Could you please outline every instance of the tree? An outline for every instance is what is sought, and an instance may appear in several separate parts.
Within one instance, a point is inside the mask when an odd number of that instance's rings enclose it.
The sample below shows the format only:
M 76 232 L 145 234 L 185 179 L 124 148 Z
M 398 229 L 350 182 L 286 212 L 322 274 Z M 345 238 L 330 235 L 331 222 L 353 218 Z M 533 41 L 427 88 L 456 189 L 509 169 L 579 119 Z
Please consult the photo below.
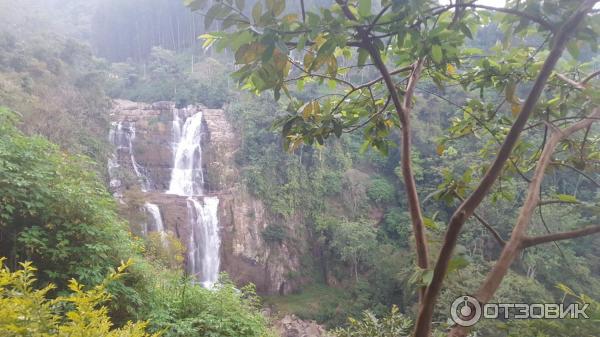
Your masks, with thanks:
M 244 87 L 256 92 L 272 90 L 276 99 L 284 98 L 290 115 L 279 121 L 287 148 L 293 151 L 304 143 L 323 143 L 327 137 L 363 129 L 365 137 L 365 147 L 372 146 L 386 153 L 390 145 L 389 135 L 400 128 L 401 170 L 413 230 L 418 267 L 433 276 L 420 289 L 420 303 L 414 334 L 418 337 L 429 336 L 435 306 L 451 263 L 459 235 L 467 219 L 474 216 L 492 232 L 494 228 L 474 212 L 485 198 L 496 191 L 495 182 L 519 177 L 526 181 L 526 196 L 510 239 L 506 242 L 497 236 L 503 252 L 475 296 L 484 303 L 490 300 L 518 253 L 531 246 L 600 232 L 600 225 L 562 233 L 529 237 L 527 230 L 534 210 L 544 205 L 539 196 L 547 196 L 542 187 L 543 176 L 549 165 L 558 166 L 574 160 L 588 162 L 598 155 L 596 142 L 588 136 L 592 122 L 600 116 L 594 81 L 599 72 L 591 73 L 580 60 L 580 49 L 596 50 L 600 26 L 594 0 L 575 1 L 509 1 L 504 9 L 458 0 L 445 6 L 433 1 L 383 1 L 374 5 L 371 0 L 338 0 L 329 7 L 305 8 L 303 0 L 297 12 L 286 11 L 285 0 L 259 1 L 247 11 L 244 1 L 221 0 L 213 3 L 205 13 L 207 28 L 215 20 L 222 20 L 222 31 L 204 35 L 204 46 L 233 50 L 239 69 L 233 75 Z M 446 142 L 454 138 L 485 135 L 487 141 L 481 151 L 484 160 L 471 166 L 460 181 L 451 181 L 440 189 L 438 197 L 460 200 L 460 204 L 448 220 L 440 251 L 436 259 L 431 260 L 421 206 L 411 160 L 411 116 L 417 90 L 428 92 L 459 108 L 465 117 L 452 120 L 448 138 L 438 144 L 437 153 L 444 154 Z M 491 23 L 504 33 L 503 45 L 492 53 L 464 47 L 479 26 Z M 301 100 L 293 91 L 301 91 L 306 83 L 328 84 L 320 96 Z M 443 88 L 451 85 L 461 85 L 464 91 L 458 103 L 443 95 Z M 205 4 L 205 0 L 187 0 L 191 10 L 201 10 Z M 439 90 L 431 91 L 417 86 L 424 81 L 434 83 Z M 466 336 L 467 329 L 454 327 L 450 336 Z M 571 58 L 561 58 L 565 49 L 569 50 Z M 562 152 L 554 154 L 559 145 Z M 360 81 L 366 73 L 368 80 Z M 580 130 L 587 130 L 581 138 Z
M 376 246 L 376 235 L 375 230 L 372 225 L 367 222 L 359 222 L 343 221 L 332 228 L 333 234 L 332 246 L 340 255 L 343 260 L 351 263 L 354 277 L 358 282 L 358 272 L 359 264 L 365 260 L 373 251 Z

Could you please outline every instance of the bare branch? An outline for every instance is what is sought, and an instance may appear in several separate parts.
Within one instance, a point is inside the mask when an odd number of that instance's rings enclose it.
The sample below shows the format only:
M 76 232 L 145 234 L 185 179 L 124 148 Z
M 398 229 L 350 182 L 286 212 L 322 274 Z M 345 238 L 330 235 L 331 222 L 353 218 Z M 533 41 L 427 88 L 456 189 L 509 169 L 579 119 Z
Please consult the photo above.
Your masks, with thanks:
M 584 85 L 569 78 L 562 74 L 558 73 L 556 73 L 556 77 L 560 79 L 570 85 L 579 90 L 584 90 L 586 89 Z
M 383 76 L 363 84 L 357 86 L 358 89 L 363 88 L 369 87 L 375 84 L 384 80 Z M 412 65 L 404 67 L 400 68 L 399 68 L 390 72 L 390 75 L 394 75 L 405 72 L 413 70 L 413 65 Z
M 301 6 L 301 10 L 303 23 L 307 22 L 306 21 L 306 17 L 305 6 L 304 0 L 300 0 Z
M 557 27 L 543 18 L 535 15 L 514 9 L 508 8 L 502 8 L 485 5 L 483 5 L 472 3 L 467 4 L 456 5 L 462 7 L 469 7 L 474 8 L 485 9 L 497 12 L 518 16 L 527 19 L 536 23 L 547 29 L 552 32 L 556 31 Z
M 595 77 L 599 75 L 600 75 L 600 70 L 598 70 L 591 74 L 581 81 L 581 84 L 585 85 L 586 84 Z
M 542 244 L 552 242 L 577 238 L 594 234 L 600 233 L 600 225 L 596 225 L 576 230 L 566 232 L 550 234 L 541 236 L 533 237 L 527 237 L 523 239 L 521 246 L 522 249 Z
M 497 231 L 481 216 L 476 212 L 474 212 L 473 215 L 490 233 L 499 244 L 499 245 L 503 247 L 506 243 L 505 241 Z M 464 201 L 464 197 L 463 199 L 458 193 L 454 192 L 454 194 L 459 200 Z
M 584 177 L 597 187 L 600 188 L 600 183 L 596 181 L 590 176 L 581 170 L 578 169 L 571 165 L 559 162 L 554 162 L 550 164 L 552 165 L 556 165 L 563 166 L 572 170 L 576 172 Z

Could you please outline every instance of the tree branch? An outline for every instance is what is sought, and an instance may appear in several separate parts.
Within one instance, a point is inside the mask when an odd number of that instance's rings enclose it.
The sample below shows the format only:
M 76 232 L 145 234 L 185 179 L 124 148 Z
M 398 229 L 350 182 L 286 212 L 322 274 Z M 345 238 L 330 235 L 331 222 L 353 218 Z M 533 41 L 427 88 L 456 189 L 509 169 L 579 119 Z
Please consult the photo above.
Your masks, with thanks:
M 412 70 L 407 87 L 407 91 L 404 96 L 404 104 L 402 103 L 391 74 L 382 59 L 380 52 L 374 45 L 367 29 L 363 27 L 357 27 L 356 29 L 362 43 L 362 47 L 366 49 L 369 53 L 373 62 L 379 70 L 390 95 L 401 124 L 402 141 L 401 148 L 401 161 L 402 173 L 407 196 L 407 201 L 414 234 L 417 259 L 417 265 L 422 269 L 427 269 L 429 264 L 428 259 L 428 249 L 423 218 L 412 167 L 410 118 L 409 118 L 412 96 L 416 84 L 419 79 L 422 70 L 423 60 L 417 60 Z M 357 19 L 343 0 L 336 0 L 347 18 L 354 21 Z M 423 286 L 419 291 L 421 300 L 426 292 Z
M 304 0 L 300 0 L 301 6 L 302 20 L 304 24 L 306 22 L 306 18 L 305 5 Z
M 589 75 L 584 79 L 581 82 L 581 84 L 585 85 L 586 84 L 595 77 L 599 75 L 600 75 L 600 70 L 598 70 Z
M 554 162 L 550 164 L 552 165 L 556 165 L 563 166 L 572 170 L 576 172 L 584 177 L 597 187 L 600 188 L 600 183 L 596 181 L 590 176 L 584 172 L 568 164 L 563 163 L 559 162 Z
M 505 241 L 498 232 L 482 217 L 476 212 L 474 212 L 473 215 L 490 233 L 495 239 L 499 244 L 502 248 L 506 243 Z M 464 197 L 463 199 L 458 193 L 454 192 L 454 194 L 461 202 L 464 201 Z
M 516 224 L 512 232 L 511 237 L 503 249 L 501 254 L 498 260 L 481 285 L 475 296 L 480 303 L 487 303 L 496 291 L 513 262 L 518 256 L 524 247 L 524 242 L 535 243 L 537 239 L 530 241 L 526 234 L 528 228 L 534 211 L 539 203 L 539 192 L 544 176 L 546 168 L 550 165 L 552 156 L 559 143 L 576 132 L 585 128 L 593 123 L 594 119 L 584 119 L 565 128 L 556 130 L 552 132 L 538 160 L 533 178 L 527 189 L 527 195 L 518 216 Z M 543 236 L 540 242 L 558 241 L 563 235 L 567 238 L 585 235 L 588 231 L 576 231 L 576 234 L 550 234 Z M 454 337 L 463 337 L 467 335 L 468 329 L 457 326 L 452 329 L 449 336 Z M 591 115 L 594 116 L 600 116 L 600 108 L 595 108 Z
M 560 79 L 570 85 L 579 90 L 584 90 L 586 89 L 584 85 L 569 78 L 562 74 L 558 73 L 556 73 L 556 77 Z
M 519 115 L 510 130 L 494 161 L 475 190 L 471 194 L 459 207 L 452 216 L 449 222 L 443 244 L 440 251 L 431 282 L 428 287 L 417 318 L 415 329 L 415 337 L 429 337 L 434 308 L 447 272 L 449 264 L 461 230 L 465 222 L 473 213 L 476 208 L 483 200 L 501 173 L 506 162 L 509 158 L 519 138 L 521 133 L 536 105 L 556 64 L 560 58 L 571 36 L 587 14 L 592 8 L 596 1 L 585 0 L 575 12 L 566 21 L 558 31 L 553 42 L 553 46 L 536 79 Z M 454 336 L 466 336 L 466 332 Z M 510 245 L 507 244 L 503 251 Z M 532 179 L 532 185 L 536 179 Z
M 595 225 L 584 228 L 567 232 L 557 233 L 533 237 L 528 237 L 524 238 L 522 242 L 521 247 L 523 249 L 542 244 L 552 242 L 577 238 L 594 234 L 600 233 L 600 225 Z
M 538 206 L 541 206 L 555 204 L 581 204 L 581 202 L 577 201 L 558 200 L 541 200 L 538 202 Z
M 521 17 L 537 23 L 552 32 L 556 32 L 556 27 L 554 25 L 543 18 L 532 14 L 509 8 L 502 8 L 485 5 L 483 5 L 472 3 L 458 5 L 456 6 L 463 7 L 469 7 L 474 8 L 485 9 L 502 13 L 509 14 Z

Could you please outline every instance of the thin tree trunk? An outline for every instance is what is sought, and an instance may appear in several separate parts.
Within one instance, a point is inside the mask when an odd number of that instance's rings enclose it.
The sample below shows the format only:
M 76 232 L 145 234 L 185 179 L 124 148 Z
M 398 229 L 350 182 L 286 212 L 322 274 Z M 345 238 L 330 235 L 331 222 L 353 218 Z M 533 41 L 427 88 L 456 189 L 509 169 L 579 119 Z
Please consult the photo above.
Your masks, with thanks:
M 592 0 L 585 0 L 561 28 L 555 38 L 553 47 L 542 68 L 529 94 L 517 119 L 511 128 L 494 161 L 475 190 L 471 194 L 458 208 L 450 219 L 444 240 L 435 266 L 432 280 L 426 291 L 416 322 L 414 337 L 429 337 L 434 308 L 443 284 L 449 264 L 461 230 L 465 222 L 472 214 L 488 193 L 499 176 L 515 145 L 526 123 L 533 111 L 545 86 L 547 81 L 574 31 L 596 2 Z
M 596 108 L 590 117 L 564 129 L 556 129 L 548 140 L 538 161 L 535 171 L 528 188 L 528 192 L 518 217 L 517 222 L 514 228 L 510 239 L 505 246 L 498 260 L 492 269 L 488 274 L 475 296 L 479 302 L 483 304 L 488 302 L 492 297 L 498 288 L 513 262 L 525 247 L 524 243 L 527 239 L 527 230 L 535 210 L 540 200 L 540 189 L 544 176 L 545 171 L 550 163 L 554 152 L 560 141 L 566 138 L 575 132 L 583 129 L 592 124 L 595 118 L 600 117 L 600 108 Z M 467 335 L 468 329 L 458 326 L 451 330 L 449 336 L 454 337 L 463 337 Z
M 363 46 L 369 53 L 373 62 L 376 66 L 381 74 L 387 89 L 389 93 L 402 126 L 402 147 L 401 162 L 404 184 L 406 189 L 408 206 L 414 233 L 417 258 L 417 265 L 422 269 L 428 269 L 428 251 L 423 218 L 412 167 L 411 152 L 411 138 L 410 119 L 411 103 L 415 87 L 419 79 L 422 69 L 424 59 L 417 60 L 414 64 L 404 96 L 404 101 L 401 102 L 396 86 L 388 69 L 383 61 L 379 52 L 374 46 L 368 33 L 364 28 L 357 28 Z M 349 9 L 346 3 L 341 0 L 336 1 L 342 8 L 347 18 L 351 20 L 356 20 L 355 16 Z M 425 293 L 425 287 L 419 289 L 420 299 L 422 299 Z

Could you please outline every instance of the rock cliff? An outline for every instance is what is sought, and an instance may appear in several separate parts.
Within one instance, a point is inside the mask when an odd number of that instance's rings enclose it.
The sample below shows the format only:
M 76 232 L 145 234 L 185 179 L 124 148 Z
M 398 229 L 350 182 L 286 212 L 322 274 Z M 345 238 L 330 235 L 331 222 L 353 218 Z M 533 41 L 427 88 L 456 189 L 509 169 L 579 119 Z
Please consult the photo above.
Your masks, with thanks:
M 219 201 L 217 214 L 220 240 L 220 270 L 227 272 L 234 281 L 241 285 L 250 282 L 256 284 L 259 293 L 274 293 L 285 294 L 294 290 L 301 278 L 290 276 L 297 275 L 300 267 L 301 244 L 279 243 L 266 243 L 261 234 L 272 220 L 262 202 L 246 191 L 235 163 L 235 155 L 240 145 L 240 138 L 229 122 L 225 110 L 208 109 L 200 105 L 177 108 L 173 102 L 141 103 L 116 99 L 111 115 L 113 126 L 110 136 L 116 150 L 109 163 L 110 184 L 114 194 L 120 201 L 136 228 L 149 228 L 146 224 L 157 221 L 147 218 L 153 216 L 143 207 L 149 203 L 158 206 L 164 231 L 171 232 L 187 247 L 186 262 L 189 270 L 194 248 L 194 236 L 193 215 L 189 207 L 189 197 L 168 193 L 174 162 L 177 132 L 176 125 L 183 123 L 192 116 L 202 112 L 202 131 L 197 140 L 202 144 L 200 167 L 202 174 L 203 195 L 196 197 L 202 205 L 204 197 L 217 197 Z M 304 234 L 300 231 L 297 242 L 301 242 Z

